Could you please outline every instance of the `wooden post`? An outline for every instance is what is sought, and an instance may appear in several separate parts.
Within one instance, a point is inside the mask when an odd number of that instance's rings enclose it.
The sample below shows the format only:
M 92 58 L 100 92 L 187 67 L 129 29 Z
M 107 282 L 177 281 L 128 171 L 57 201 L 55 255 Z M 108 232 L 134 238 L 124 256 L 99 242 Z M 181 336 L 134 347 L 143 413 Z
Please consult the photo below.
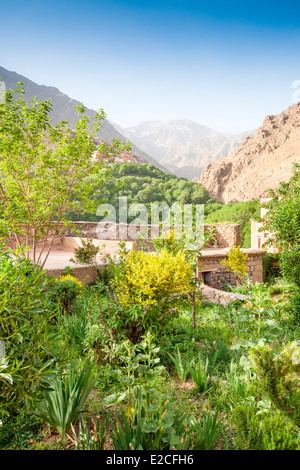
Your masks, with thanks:
M 196 316 L 195 318 L 196 312 L 196 294 L 195 290 L 192 294 L 193 306 L 193 315 L 192 313 L 193 319 L 193 327 L 196 328 Z

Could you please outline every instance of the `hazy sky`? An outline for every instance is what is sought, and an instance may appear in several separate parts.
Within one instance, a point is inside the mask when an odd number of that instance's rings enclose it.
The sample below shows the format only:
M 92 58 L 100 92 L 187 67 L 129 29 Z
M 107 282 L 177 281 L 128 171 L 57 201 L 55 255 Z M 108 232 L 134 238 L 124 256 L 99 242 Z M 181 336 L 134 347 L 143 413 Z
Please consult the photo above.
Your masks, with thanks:
M 68 95 L 84 103 L 87 107 L 95 109 L 103 108 L 110 120 L 124 127 L 134 125 L 146 120 L 189 119 L 220 131 L 236 133 L 258 127 L 267 114 L 277 114 L 293 104 L 293 82 L 300 80 L 300 2 L 290 1 L 279 2 L 255 0 L 250 2 L 234 1 L 162 1 L 82 0 L 42 1 L 0 0 L 0 66 L 17 72 L 40 84 L 55 86 Z

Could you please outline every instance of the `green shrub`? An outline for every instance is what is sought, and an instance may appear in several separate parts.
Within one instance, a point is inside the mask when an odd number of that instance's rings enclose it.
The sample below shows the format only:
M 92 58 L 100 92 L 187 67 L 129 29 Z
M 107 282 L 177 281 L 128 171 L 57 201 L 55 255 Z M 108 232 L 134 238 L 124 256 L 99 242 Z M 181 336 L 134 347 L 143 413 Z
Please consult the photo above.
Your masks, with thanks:
M 192 281 L 193 270 L 191 262 L 187 262 L 185 253 L 181 251 L 173 254 L 164 249 L 158 253 L 146 253 L 142 251 L 132 251 L 123 258 L 119 266 L 115 267 L 114 273 L 115 277 L 112 282 L 119 304 L 130 308 L 128 313 L 135 321 L 138 327 L 142 328 L 145 332 L 150 328 L 160 331 L 176 316 L 177 311 L 182 295 L 193 291 L 195 287 Z
M 190 365 L 188 361 L 184 361 L 182 358 L 178 347 L 177 346 L 177 351 L 175 355 L 168 354 L 175 367 L 175 371 L 177 376 L 181 382 L 184 382 L 189 374 L 190 370 Z
M 225 266 L 227 270 L 231 270 L 237 277 L 241 284 L 243 283 L 250 268 L 246 265 L 247 257 L 248 259 L 248 254 L 241 251 L 240 245 L 233 245 L 228 252 L 226 258 L 219 263 Z
M 35 409 L 36 415 L 48 423 L 64 437 L 72 424 L 74 424 L 80 414 L 83 410 L 86 401 L 91 390 L 96 382 L 97 378 L 94 373 L 94 367 L 86 362 L 79 367 L 75 362 L 66 370 L 60 372 L 60 375 L 56 376 L 51 383 L 48 384 L 48 388 L 43 391 L 44 397 L 44 401 L 36 404 Z
M 0 427 L 0 447 L 1 451 L 6 450 L 18 450 L 31 449 L 33 444 L 33 440 L 41 437 L 43 433 L 41 422 L 37 416 L 21 408 L 17 413 L 11 413 L 10 416 L 4 416 L 2 425 Z
M 80 295 L 83 291 L 84 286 L 78 279 L 71 275 L 67 274 L 57 278 L 54 284 L 53 288 L 55 292 L 55 295 L 59 301 L 61 305 L 63 310 L 66 314 L 70 313 L 74 301 L 76 297 Z
M 219 442 L 221 437 L 222 426 L 221 424 L 222 420 L 218 420 L 219 416 L 219 410 L 213 414 L 210 412 L 204 415 L 203 418 L 196 422 L 193 429 L 193 444 L 192 448 L 196 450 L 214 450 Z
M 256 392 L 255 387 L 255 383 L 251 375 L 251 364 L 249 360 L 245 358 L 245 355 L 240 357 L 245 359 L 243 360 L 248 363 L 245 367 L 241 367 L 241 364 L 232 360 L 230 364 L 229 368 L 226 372 L 225 376 L 225 380 L 222 384 L 222 389 L 220 389 L 220 399 L 222 402 L 224 408 L 232 410 L 237 404 L 241 404 L 247 400 Z M 219 400 L 219 397 L 216 399 Z
M 99 279 L 101 279 L 106 285 L 112 278 L 111 268 L 107 265 L 111 255 L 106 255 L 104 250 L 105 244 L 101 247 L 94 245 L 92 239 L 86 239 L 82 238 L 80 247 L 74 249 L 74 257 L 69 260 L 77 264 L 85 265 L 89 265 L 97 271 Z
M 118 304 L 113 297 L 111 300 L 108 296 L 99 296 L 90 300 L 91 306 L 89 312 L 88 324 L 84 341 L 85 349 L 91 357 L 99 362 L 104 362 L 107 358 L 107 353 L 110 356 L 111 349 L 115 343 L 119 343 L 127 339 L 135 344 L 140 342 L 146 330 L 143 324 L 138 319 L 141 314 L 142 307 L 138 306 L 123 306 Z
M 58 340 L 59 334 L 53 324 L 52 318 L 57 314 L 57 306 L 51 299 L 52 291 L 51 283 L 45 273 L 31 263 L 28 259 L 21 257 L 16 252 L 11 255 L 16 257 L 14 259 L 3 252 L 0 256 L 0 338 L 5 344 L 6 350 L 6 359 L 8 363 L 7 373 L 11 374 L 13 378 L 13 386 L 8 382 L 0 381 L 0 408 L 7 411 L 18 410 L 24 405 L 28 405 L 38 397 L 38 385 L 46 378 L 53 368 L 53 364 L 62 350 Z
M 291 323 L 295 325 L 299 325 L 300 315 L 300 288 L 296 286 L 295 286 L 292 291 L 287 297 L 289 303 L 288 308 L 289 315 Z
M 208 370 L 211 372 L 215 370 L 224 371 L 225 367 L 231 361 L 232 357 L 232 352 L 226 344 L 221 338 L 217 338 L 214 342 L 210 343 L 209 347 L 205 349 L 204 352 L 208 362 Z
M 84 344 L 87 332 L 88 322 L 87 314 L 84 310 L 80 312 L 76 312 L 71 315 L 62 315 L 58 317 L 58 327 L 60 331 L 63 331 L 64 339 L 68 348 L 68 350 L 72 351 L 72 356 L 75 355 L 82 356 L 84 353 Z
M 263 257 L 263 276 L 264 282 L 268 282 L 267 283 L 271 282 L 282 275 L 280 265 L 280 253 L 266 253 Z
M 281 353 L 275 357 L 271 348 L 267 346 L 261 346 L 251 350 L 250 354 L 254 364 L 254 368 L 261 391 L 269 398 L 275 407 L 279 409 L 284 413 L 300 427 L 300 392 L 299 383 L 300 361 L 300 346 L 297 345 L 297 342 L 293 342 L 282 349 Z
M 165 450 L 184 449 L 188 448 L 191 437 L 189 430 L 189 423 L 188 419 L 181 411 L 175 412 L 171 403 L 164 397 L 156 392 L 151 395 L 149 391 L 144 393 L 140 387 L 130 401 L 127 412 L 122 412 L 122 422 L 117 420 L 116 426 L 112 426 L 113 433 L 112 438 L 115 451 L 116 450 Z
M 207 391 L 209 386 L 210 378 L 208 371 L 208 358 L 204 364 L 202 363 L 201 354 L 199 353 L 197 362 L 193 361 L 190 363 L 190 367 L 189 369 L 192 377 L 195 383 L 197 390 L 201 392 L 205 392 Z
M 94 265 L 96 262 L 96 257 L 99 253 L 100 249 L 100 247 L 96 246 L 93 244 L 93 240 L 89 239 L 81 239 L 80 241 L 82 246 L 78 246 L 80 247 L 74 249 L 74 252 L 75 260 L 70 260 L 80 264 L 85 264 Z
M 278 412 L 257 414 L 257 409 L 254 403 L 247 402 L 236 406 L 233 412 L 232 419 L 236 431 L 235 444 L 238 449 L 245 450 L 300 450 L 300 441 L 297 428 L 294 426 Z
M 159 349 L 154 343 L 154 338 L 149 331 L 143 338 L 141 342 L 135 345 L 128 340 L 122 343 L 117 346 L 117 356 L 118 360 L 116 369 L 112 370 L 111 374 L 117 378 L 119 382 L 119 388 L 116 393 L 110 395 L 105 398 L 104 403 L 108 406 L 121 402 L 130 397 L 132 391 L 141 386 L 156 387 L 162 383 L 164 379 L 163 375 L 165 370 L 164 366 L 160 365 L 160 358 L 158 357 Z

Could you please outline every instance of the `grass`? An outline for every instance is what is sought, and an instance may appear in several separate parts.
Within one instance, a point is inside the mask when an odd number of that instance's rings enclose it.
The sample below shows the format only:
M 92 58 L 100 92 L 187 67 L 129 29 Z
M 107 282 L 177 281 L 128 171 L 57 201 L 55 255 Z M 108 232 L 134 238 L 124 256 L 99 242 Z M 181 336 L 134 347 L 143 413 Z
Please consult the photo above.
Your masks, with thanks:
M 155 360 L 163 369 L 159 380 L 148 378 L 143 362 L 143 355 L 136 361 L 131 362 L 131 387 L 133 391 L 136 378 L 144 391 L 151 389 L 153 403 L 157 403 L 157 394 L 165 393 L 169 418 L 166 423 L 172 433 L 172 415 L 180 412 L 190 418 L 186 431 L 190 449 L 239 449 L 240 441 L 233 419 L 236 407 L 251 402 L 264 423 L 264 412 L 272 417 L 277 409 L 273 404 L 265 411 L 261 394 L 249 362 L 248 353 L 250 347 L 261 342 L 269 344 L 278 352 L 284 344 L 300 337 L 300 328 L 290 323 L 288 312 L 282 304 L 271 300 L 278 290 L 284 295 L 291 291 L 288 284 L 279 281 L 268 287 L 259 285 L 252 293 L 251 301 L 246 304 L 235 302 L 226 307 L 204 303 L 197 305 L 195 329 L 192 322 L 192 305 L 182 304 L 179 316 L 167 327 L 162 335 L 154 338 L 156 345 Z M 63 389 L 58 386 L 61 408 L 47 393 L 49 406 L 41 405 L 44 413 L 39 416 L 30 414 L 3 418 L 3 425 L 0 429 L 0 449 L 32 449 L 41 450 L 87 448 L 114 449 L 113 433 L 119 420 L 120 426 L 126 422 L 130 428 L 129 404 L 127 399 L 108 408 L 104 406 L 103 400 L 107 395 L 120 392 L 120 383 L 113 371 L 122 370 L 123 389 L 126 388 L 126 367 L 128 359 L 117 354 L 118 346 L 111 341 L 105 347 L 117 347 L 111 363 L 93 364 L 99 376 L 90 393 L 86 393 L 84 407 L 69 420 L 59 418 L 61 410 L 69 410 L 68 397 L 63 401 Z M 93 356 L 86 348 L 99 347 L 99 342 L 83 342 L 93 322 L 99 322 L 99 310 L 94 301 L 95 287 L 85 289 L 82 299 L 75 302 L 70 317 L 60 318 L 60 323 L 65 329 L 65 347 L 73 356 L 74 360 L 80 361 Z M 48 417 L 56 407 L 56 421 L 62 421 L 60 427 Z M 292 434 L 290 446 L 298 448 L 297 440 Z M 69 430 L 72 423 L 75 435 Z M 152 405 L 148 403 L 151 417 Z M 239 349 L 231 349 L 240 343 Z M 143 425 L 138 432 L 144 433 Z M 63 437 L 56 431 L 58 427 Z M 126 445 L 130 447 L 130 437 Z M 255 433 L 255 427 L 250 431 Z M 278 428 L 276 438 L 278 442 Z

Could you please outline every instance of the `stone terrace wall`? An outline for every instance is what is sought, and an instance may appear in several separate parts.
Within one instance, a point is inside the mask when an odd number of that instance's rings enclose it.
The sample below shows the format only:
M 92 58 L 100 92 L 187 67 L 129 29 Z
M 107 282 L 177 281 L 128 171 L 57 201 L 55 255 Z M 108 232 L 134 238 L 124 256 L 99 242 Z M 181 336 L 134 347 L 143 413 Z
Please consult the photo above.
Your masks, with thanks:
M 203 300 L 211 303 L 223 305 L 224 306 L 233 301 L 238 300 L 242 301 L 246 301 L 248 300 L 248 296 L 240 294 L 227 292 L 223 291 L 204 285 L 203 284 L 200 288 L 202 292 L 203 296 Z
M 86 222 L 73 222 L 75 228 L 80 231 L 80 236 L 83 238 L 93 238 L 117 240 L 119 239 L 134 240 L 138 237 L 138 233 L 141 232 L 144 238 L 150 239 L 161 234 L 162 231 L 158 225 L 149 225 L 147 226 L 141 225 L 108 223 Z M 216 246 L 222 248 L 231 247 L 229 246 L 241 244 L 241 230 L 239 224 L 221 223 L 216 224 L 204 224 L 204 230 L 209 230 L 210 228 L 214 228 L 214 236 L 217 241 L 211 241 L 210 246 Z M 74 230 L 67 229 L 64 236 L 78 236 Z
M 53 247 L 58 249 L 61 244 L 64 237 L 76 237 L 106 240 L 116 240 L 123 239 L 128 241 L 132 241 L 138 239 L 140 234 L 149 241 L 154 237 L 159 236 L 162 232 L 161 228 L 157 225 L 140 225 L 126 224 L 104 223 L 80 221 L 81 222 L 72 222 L 73 228 L 67 227 L 63 224 L 59 224 L 58 228 L 55 234 L 55 239 Z M 214 240 L 209 243 L 210 247 L 225 248 L 235 245 L 241 244 L 241 232 L 239 224 L 224 223 L 226 224 L 217 223 L 219 224 L 204 224 L 204 230 L 214 229 Z M 15 242 L 14 237 L 10 237 L 10 245 L 15 247 Z M 50 241 L 54 231 L 48 234 L 47 246 Z M 43 238 L 42 236 L 39 245 L 43 245 Z M 24 240 L 20 236 L 22 243 Z

